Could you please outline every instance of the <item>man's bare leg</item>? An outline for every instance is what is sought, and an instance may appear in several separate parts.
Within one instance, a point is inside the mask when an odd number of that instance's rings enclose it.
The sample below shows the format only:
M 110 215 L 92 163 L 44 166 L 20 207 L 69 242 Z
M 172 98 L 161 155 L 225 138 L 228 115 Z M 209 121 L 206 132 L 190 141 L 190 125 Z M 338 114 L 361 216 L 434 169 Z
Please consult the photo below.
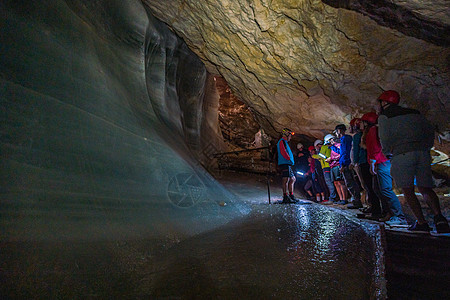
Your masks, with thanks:
M 409 187 L 405 188 L 406 187 L 402 188 L 406 200 L 411 209 L 419 224 L 423 224 L 427 223 L 427 222 L 424 217 L 420 203 L 416 195 L 415 194 L 414 187 Z
M 287 177 L 283 177 L 282 180 L 282 184 L 283 196 L 287 194 L 288 186 L 288 182 L 289 178 Z
M 428 187 L 418 187 L 420 193 L 423 195 L 424 199 L 430 208 L 433 212 L 434 215 L 438 215 L 441 214 L 441 210 L 438 196 L 437 195 L 432 188 Z
M 289 194 L 292 195 L 294 191 L 294 185 L 296 181 L 296 178 L 294 177 L 290 177 L 289 179 L 288 186 Z

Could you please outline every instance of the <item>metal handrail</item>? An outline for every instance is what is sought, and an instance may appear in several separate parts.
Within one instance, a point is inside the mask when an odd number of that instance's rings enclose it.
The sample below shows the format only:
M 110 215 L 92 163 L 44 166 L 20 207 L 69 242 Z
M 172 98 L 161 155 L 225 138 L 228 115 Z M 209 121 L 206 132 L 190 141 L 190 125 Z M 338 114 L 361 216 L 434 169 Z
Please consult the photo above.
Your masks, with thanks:
M 218 153 L 214 154 L 214 157 L 219 157 L 225 155 L 232 154 L 236 154 L 246 152 L 258 151 L 259 150 L 268 149 L 271 147 L 265 146 L 267 147 L 263 147 L 248 149 L 240 150 L 236 151 L 226 152 Z

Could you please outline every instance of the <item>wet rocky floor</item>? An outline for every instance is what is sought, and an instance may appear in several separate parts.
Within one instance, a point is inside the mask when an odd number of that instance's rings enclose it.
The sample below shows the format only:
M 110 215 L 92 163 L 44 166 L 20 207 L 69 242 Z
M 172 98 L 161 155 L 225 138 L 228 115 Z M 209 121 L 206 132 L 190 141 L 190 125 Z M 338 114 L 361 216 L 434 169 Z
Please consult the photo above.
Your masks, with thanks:
M 385 253 L 382 225 L 357 219 L 353 210 L 310 203 L 290 205 L 268 204 L 267 183 L 265 176 L 235 173 L 222 173 L 215 178 L 236 195 L 237 200 L 251 208 L 251 212 L 215 229 L 185 238 L 165 236 L 160 239 L 133 236 L 129 238 L 52 240 L 1 240 L 0 245 L 0 278 L 2 282 L 0 289 L 1 299 L 69 299 L 84 298 L 101 299 L 110 298 L 133 299 L 363 299 L 385 299 L 389 292 L 397 298 L 401 295 L 411 299 L 416 293 L 407 293 L 406 289 L 413 290 L 416 278 L 405 280 L 403 268 L 414 265 L 409 262 L 404 247 L 393 248 L 398 237 L 387 235 L 387 239 L 398 256 L 404 257 L 404 264 L 393 267 L 391 260 L 399 258 Z M 429 270 L 423 280 L 440 273 L 445 264 Z M 272 181 L 271 191 L 272 201 L 279 200 L 278 186 Z M 442 247 L 442 240 L 436 239 L 430 250 L 425 251 L 425 256 L 438 247 Z M 409 248 L 416 243 L 407 236 L 402 242 Z M 217 200 L 219 210 L 227 207 L 228 203 Z M 440 289 L 443 283 L 441 279 L 431 288 Z M 402 285 L 406 282 L 412 283 L 413 287 Z M 427 263 L 425 258 L 416 267 Z M 421 245 L 431 245 L 426 239 Z M 438 291 L 432 297 L 444 294 Z M 393 282 L 397 285 L 397 289 L 392 287 Z M 159 226 L 172 226 L 168 223 Z
M 92 242 L 2 243 L 2 273 L 3 280 L 2 294 L 12 298 L 94 298 L 117 297 L 130 298 L 149 297 L 153 299 L 310 299 L 367 299 L 383 294 L 384 278 L 382 264 L 383 254 L 379 248 L 379 240 L 373 238 L 377 233 L 377 227 L 363 226 L 325 208 L 308 205 L 285 206 L 284 205 L 260 207 L 243 220 L 234 221 L 219 229 L 184 240 L 164 250 L 154 251 L 152 241 L 140 240 L 109 242 Z
M 268 205 L 263 198 L 264 184 L 253 183 L 249 185 L 243 180 L 236 177 L 234 182 L 223 181 L 240 199 L 252 208 L 251 212 L 213 230 L 174 241 L 167 237 L 161 240 L 141 238 L 117 239 L 85 239 L 34 241 L 2 241 L 0 245 L 1 264 L 0 275 L 3 283 L 0 289 L 2 298 L 12 299 L 91 298 L 202 299 L 382 299 L 386 296 L 383 252 L 381 244 L 379 225 L 361 222 L 327 207 L 311 203 L 300 205 Z
M 450 299 L 450 291 L 447 286 L 450 281 L 450 237 L 437 237 L 426 234 L 417 234 L 405 233 L 405 229 L 391 228 L 380 222 L 371 221 L 357 218 L 358 210 L 347 209 L 344 205 L 324 205 L 314 204 L 314 208 L 324 206 L 359 223 L 372 224 L 378 225 L 382 231 L 383 241 L 383 246 L 385 250 L 385 268 L 387 295 L 389 299 Z M 267 177 L 253 174 L 223 172 L 218 174 L 219 180 L 231 190 L 240 195 L 242 200 L 248 202 L 256 208 L 262 205 L 268 205 Z M 450 220 L 450 201 L 448 186 L 434 189 L 439 197 L 443 215 Z M 281 190 L 278 178 L 270 178 L 270 192 L 272 203 L 281 199 Z M 404 211 L 410 224 L 415 221 L 410 209 L 400 191 L 396 190 Z M 432 227 L 433 214 L 421 196 L 417 195 L 425 216 Z M 233 180 L 241 183 L 239 184 L 233 183 Z M 296 196 L 300 195 L 296 189 Z M 257 198 L 251 195 L 259 195 Z

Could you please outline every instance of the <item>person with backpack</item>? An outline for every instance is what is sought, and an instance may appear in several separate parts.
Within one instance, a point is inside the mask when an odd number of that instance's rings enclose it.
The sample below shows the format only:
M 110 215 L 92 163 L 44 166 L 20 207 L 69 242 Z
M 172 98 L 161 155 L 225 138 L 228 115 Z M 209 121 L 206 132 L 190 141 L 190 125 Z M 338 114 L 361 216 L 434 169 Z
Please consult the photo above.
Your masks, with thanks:
M 406 200 L 416 218 L 415 223 L 407 229 L 413 232 L 428 232 L 432 231 L 423 214 L 420 203 L 415 194 L 415 180 L 419 191 L 434 214 L 434 223 L 437 233 L 450 233 L 449 225 L 447 220 L 442 214 L 438 197 L 433 189 L 433 185 L 431 169 L 431 158 L 430 151 L 434 144 L 434 129 L 430 122 L 418 111 L 413 109 L 403 107 L 399 105 L 400 99 L 399 93 L 393 90 L 389 90 L 382 93 L 377 99 L 380 111 L 379 121 L 379 132 L 380 140 L 384 154 L 392 156 L 392 175 L 396 183 L 403 191 Z

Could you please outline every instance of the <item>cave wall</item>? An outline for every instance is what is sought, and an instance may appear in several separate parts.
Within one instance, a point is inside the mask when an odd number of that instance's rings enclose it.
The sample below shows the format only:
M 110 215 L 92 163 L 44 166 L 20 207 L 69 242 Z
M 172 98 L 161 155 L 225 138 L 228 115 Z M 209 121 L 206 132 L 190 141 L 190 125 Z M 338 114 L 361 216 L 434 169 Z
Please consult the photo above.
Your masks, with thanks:
M 245 207 L 233 204 L 233 197 L 212 179 L 198 162 L 204 149 L 218 138 L 217 116 L 213 117 L 209 108 L 202 114 L 202 107 L 218 107 L 218 96 L 211 90 L 212 80 L 197 57 L 164 24 L 147 14 L 140 1 L 63 1 L 46 0 L 42 1 L 1 1 L 0 6 L 2 16 L 0 23 L 0 97 L 2 130 L 0 143 L 1 161 L 1 240 L 45 240 L 151 238 L 173 241 L 213 228 L 247 212 Z M 202 135 L 208 137 L 208 144 L 200 139 Z M 227 202 L 227 207 L 219 206 L 219 201 Z

